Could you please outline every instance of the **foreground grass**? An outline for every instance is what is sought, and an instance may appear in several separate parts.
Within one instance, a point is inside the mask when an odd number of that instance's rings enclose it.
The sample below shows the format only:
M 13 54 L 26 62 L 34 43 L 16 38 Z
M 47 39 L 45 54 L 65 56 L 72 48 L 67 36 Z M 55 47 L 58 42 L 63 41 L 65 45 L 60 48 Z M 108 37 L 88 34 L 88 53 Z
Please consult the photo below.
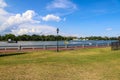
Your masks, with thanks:
M 96 48 L 92 49 L 85 49 L 75 50 L 65 51 L 61 51 L 58 53 L 54 51 L 40 51 L 32 52 L 25 54 L 20 55 L 8 56 L 0 57 L 0 80 L 120 80 L 120 51 L 111 51 L 110 48 Z

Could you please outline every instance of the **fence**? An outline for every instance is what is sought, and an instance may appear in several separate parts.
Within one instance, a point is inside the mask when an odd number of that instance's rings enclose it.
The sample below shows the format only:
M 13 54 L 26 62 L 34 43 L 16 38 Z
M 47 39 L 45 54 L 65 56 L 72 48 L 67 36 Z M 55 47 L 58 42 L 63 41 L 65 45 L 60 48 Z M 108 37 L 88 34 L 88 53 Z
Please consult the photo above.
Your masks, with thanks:
M 4 51 L 11 50 L 28 50 L 29 49 L 34 50 L 38 49 L 47 50 L 56 50 L 57 46 L 55 45 L 13 45 L 15 46 L 11 45 L 13 46 L 7 45 L 5 46 L 0 46 L 0 50 Z M 61 49 L 71 49 L 82 48 L 86 48 L 99 47 L 103 47 L 110 46 L 110 44 L 106 44 L 108 43 L 104 44 L 72 44 L 62 45 L 58 45 L 58 48 Z
M 111 49 L 114 50 L 120 50 L 120 42 L 112 42 L 111 45 Z

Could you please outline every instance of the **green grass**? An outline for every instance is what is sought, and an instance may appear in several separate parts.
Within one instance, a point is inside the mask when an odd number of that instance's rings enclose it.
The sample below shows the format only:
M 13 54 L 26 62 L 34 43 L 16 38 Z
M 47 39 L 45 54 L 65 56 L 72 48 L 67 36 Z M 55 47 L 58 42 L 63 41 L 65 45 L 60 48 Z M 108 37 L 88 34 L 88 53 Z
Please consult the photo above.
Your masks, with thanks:
M 41 51 L 29 52 L 25 54 L 19 55 L 12 55 L 8 56 L 0 57 L 0 80 L 120 80 L 120 51 L 111 51 L 111 49 L 109 48 L 99 48 L 87 49 L 87 48 L 85 49 L 75 50 L 61 51 L 57 53 L 56 51 Z

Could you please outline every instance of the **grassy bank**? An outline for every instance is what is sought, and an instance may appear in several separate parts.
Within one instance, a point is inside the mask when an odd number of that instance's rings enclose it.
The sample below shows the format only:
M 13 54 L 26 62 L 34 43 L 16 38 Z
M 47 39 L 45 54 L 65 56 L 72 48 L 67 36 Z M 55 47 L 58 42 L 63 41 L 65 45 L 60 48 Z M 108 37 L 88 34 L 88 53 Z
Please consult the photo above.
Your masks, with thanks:
M 61 51 L 58 53 L 54 51 L 40 51 L 32 52 L 20 55 L 16 55 L 0 57 L 0 80 L 120 80 L 120 51 L 111 51 L 111 49 L 109 48 L 96 48 L 92 49 L 85 49 L 75 50 L 65 51 Z

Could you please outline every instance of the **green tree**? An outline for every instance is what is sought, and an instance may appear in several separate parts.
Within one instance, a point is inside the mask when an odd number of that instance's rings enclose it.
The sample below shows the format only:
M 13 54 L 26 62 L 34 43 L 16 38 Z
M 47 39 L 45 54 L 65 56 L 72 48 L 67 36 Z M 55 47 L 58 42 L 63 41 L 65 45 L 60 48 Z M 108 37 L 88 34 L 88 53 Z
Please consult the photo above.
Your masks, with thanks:
M 3 37 L 5 37 L 5 40 L 11 39 L 12 40 L 16 40 L 16 36 L 13 34 L 7 34 Z
M 31 36 L 31 40 L 34 41 L 40 41 L 41 40 L 39 35 L 34 34 Z
M 29 35 L 24 34 L 24 35 L 17 36 L 19 37 L 17 38 L 21 41 L 30 41 L 31 40 L 31 36 Z

